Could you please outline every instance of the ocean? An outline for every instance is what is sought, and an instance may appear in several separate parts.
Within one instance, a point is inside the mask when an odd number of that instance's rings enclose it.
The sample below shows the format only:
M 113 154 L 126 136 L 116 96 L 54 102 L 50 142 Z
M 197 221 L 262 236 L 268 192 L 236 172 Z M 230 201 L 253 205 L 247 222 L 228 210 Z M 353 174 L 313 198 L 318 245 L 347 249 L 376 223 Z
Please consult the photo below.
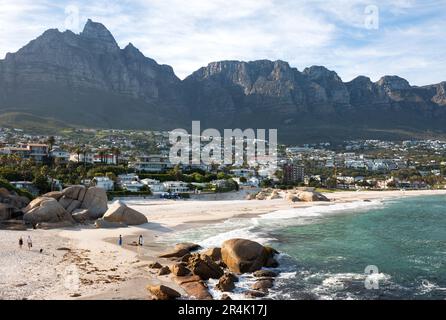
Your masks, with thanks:
M 422 197 L 409 197 L 389 200 L 366 202 L 361 201 L 343 204 L 323 205 L 272 212 L 255 218 L 233 219 L 217 224 L 176 233 L 174 239 L 165 238 L 164 242 L 194 241 L 205 247 L 220 246 L 223 241 L 232 238 L 245 238 L 270 245 L 279 250 L 280 274 L 268 298 L 279 299 L 446 299 L 446 196 L 426 196 Z M 254 280 L 248 275 L 244 275 L 232 298 L 243 298 L 242 292 L 250 286 Z M 218 298 L 221 293 L 213 291 L 214 298 Z

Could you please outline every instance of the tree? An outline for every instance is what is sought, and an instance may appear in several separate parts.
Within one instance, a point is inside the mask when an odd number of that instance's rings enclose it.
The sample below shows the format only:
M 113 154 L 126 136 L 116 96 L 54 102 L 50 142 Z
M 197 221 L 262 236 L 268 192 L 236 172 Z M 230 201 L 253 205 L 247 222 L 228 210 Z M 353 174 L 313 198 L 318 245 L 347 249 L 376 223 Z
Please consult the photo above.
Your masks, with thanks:
M 47 141 L 46 141 L 49 147 L 49 150 L 53 150 L 52 149 L 55 143 L 55 137 L 53 136 L 49 136 L 51 137 L 48 137 Z

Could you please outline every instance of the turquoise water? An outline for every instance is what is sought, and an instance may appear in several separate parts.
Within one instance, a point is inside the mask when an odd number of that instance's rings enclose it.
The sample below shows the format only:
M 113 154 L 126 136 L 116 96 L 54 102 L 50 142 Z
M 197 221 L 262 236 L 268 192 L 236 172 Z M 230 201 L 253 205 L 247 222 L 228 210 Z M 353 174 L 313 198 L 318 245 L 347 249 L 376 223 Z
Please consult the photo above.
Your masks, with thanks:
M 326 206 L 303 209 L 295 209 L 272 213 L 257 219 L 243 219 L 231 220 L 222 224 L 187 231 L 182 234 L 183 240 L 195 240 L 206 246 L 217 246 L 225 239 L 237 237 L 247 238 L 271 244 L 281 252 L 280 261 L 281 276 L 278 280 L 271 297 L 278 299 L 446 299 L 446 196 L 441 196 L 405 198 L 393 201 L 366 203 L 361 202 L 345 205 Z M 376 266 L 379 271 L 371 278 L 366 278 L 365 270 L 367 266 Z M 372 280 L 378 283 L 378 289 L 367 289 L 364 282 Z
M 396 299 L 446 299 L 446 197 L 437 197 L 409 198 L 388 203 L 382 207 L 368 210 L 359 214 L 347 214 L 328 218 L 323 221 L 301 226 L 290 226 L 273 232 L 272 236 L 280 240 L 274 243 L 281 252 L 285 252 L 290 256 L 283 259 L 290 269 L 296 266 L 298 273 L 293 281 L 283 281 L 280 289 L 282 297 L 298 298 L 303 294 L 292 289 L 298 285 L 308 297 L 339 298 Z M 364 283 L 364 269 L 371 264 L 378 267 L 380 273 L 378 290 L 366 290 Z

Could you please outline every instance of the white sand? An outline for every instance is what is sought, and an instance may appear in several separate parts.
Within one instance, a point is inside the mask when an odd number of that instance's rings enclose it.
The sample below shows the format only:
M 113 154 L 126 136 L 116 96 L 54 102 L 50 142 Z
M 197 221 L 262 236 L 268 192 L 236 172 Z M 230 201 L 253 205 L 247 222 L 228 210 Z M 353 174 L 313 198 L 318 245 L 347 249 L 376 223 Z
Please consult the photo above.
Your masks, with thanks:
M 149 261 L 159 260 L 163 265 L 168 262 L 156 257 L 166 249 L 154 243 L 157 238 L 162 237 L 164 233 L 184 228 L 191 228 L 207 223 L 214 223 L 234 217 L 253 216 L 285 209 L 328 204 L 326 203 L 290 203 L 280 199 L 261 201 L 231 200 L 211 201 L 190 200 L 186 201 L 154 200 L 130 200 L 127 205 L 147 215 L 150 223 L 141 227 L 133 227 L 117 229 L 97 229 L 87 226 L 63 230 L 0 231 L 0 299 L 145 299 L 149 298 L 145 288 L 148 283 L 165 283 L 181 291 L 176 285 L 172 284 L 168 277 L 159 278 L 147 266 Z M 339 192 L 325 194 L 335 203 L 343 203 L 356 201 L 373 200 L 437 194 L 446 195 L 446 190 L 438 191 L 414 191 L 358 192 Z M 18 247 L 18 240 L 21 235 L 25 241 L 28 235 L 32 237 L 34 244 L 33 250 L 29 251 L 24 247 L 21 251 Z M 130 244 L 137 239 L 139 233 L 145 237 L 145 244 L 143 248 L 138 248 Z M 124 238 L 124 245 L 121 249 L 117 244 L 117 240 L 120 233 Z M 70 251 L 58 249 L 67 247 Z M 38 252 L 43 247 L 43 254 Z

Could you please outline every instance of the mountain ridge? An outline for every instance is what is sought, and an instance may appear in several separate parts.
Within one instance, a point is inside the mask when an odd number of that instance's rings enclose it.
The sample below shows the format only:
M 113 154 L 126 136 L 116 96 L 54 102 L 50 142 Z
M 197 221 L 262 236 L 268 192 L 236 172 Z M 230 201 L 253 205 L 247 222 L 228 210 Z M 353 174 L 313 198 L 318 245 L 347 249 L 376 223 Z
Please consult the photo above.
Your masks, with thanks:
M 288 142 L 298 142 L 306 140 L 368 138 L 386 136 L 400 138 L 394 131 L 413 132 L 414 137 L 431 132 L 435 135 L 443 135 L 446 121 L 446 82 L 418 87 L 410 85 L 408 81 L 398 76 L 384 76 L 376 82 L 365 76 L 359 76 L 348 82 L 343 82 L 336 72 L 321 66 L 312 66 L 300 71 L 285 61 L 256 60 L 247 62 L 230 60 L 212 62 L 194 72 L 183 80 L 179 79 L 171 66 L 158 64 L 155 60 L 147 57 L 131 43 L 121 49 L 106 26 L 89 19 L 81 33 L 76 34 L 69 30 L 62 32 L 56 29 L 50 29 L 14 53 L 8 53 L 0 63 L 0 112 L 31 115 L 76 127 L 118 128 L 127 129 L 158 129 L 167 130 L 179 127 L 189 128 L 191 120 L 201 120 L 203 127 L 227 128 L 242 127 L 279 128 L 279 137 Z M 15 125 L 14 121 L 4 122 L 0 121 L 0 125 Z M 16 116 L 4 119 L 21 119 Z

